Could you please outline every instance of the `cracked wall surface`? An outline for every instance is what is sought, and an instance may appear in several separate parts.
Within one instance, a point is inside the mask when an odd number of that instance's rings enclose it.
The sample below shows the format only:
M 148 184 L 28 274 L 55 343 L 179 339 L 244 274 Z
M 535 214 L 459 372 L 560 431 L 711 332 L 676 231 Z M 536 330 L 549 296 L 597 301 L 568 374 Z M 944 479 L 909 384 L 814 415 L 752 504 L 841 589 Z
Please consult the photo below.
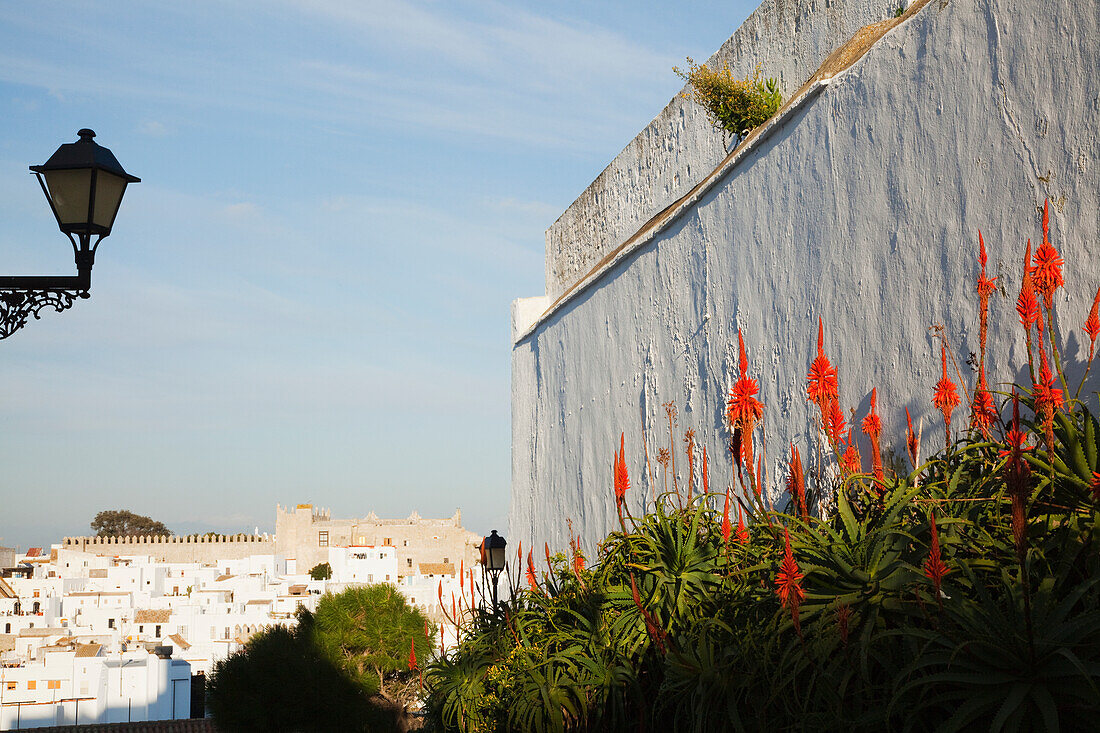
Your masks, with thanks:
M 726 155 L 725 139 L 710 126 L 702 109 L 678 94 L 618 155 L 546 232 L 546 293 L 552 302 L 599 260 L 654 215 L 688 191 Z M 862 26 L 894 15 L 900 0 L 765 0 L 707 62 L 714 69 L 727 63 L 738 77 L 750 75 L 758 62 L 765 76 L 778 78 L 785 97 L 789 95 L 809 77 L 828 54 Z
M 925 420 L 925 451 L 943 443 L 930 400 L 940 365 L 930 329 L 942 325 L 961 366 L 977 345 L 976 295 L 977 233 L 982 230 L 1000 290 L 993 299 L 988 356 L 992 384 L 1024 377 L 1012 367 L 1026 362 L 1014 308 L 1024 242 L 1040 238 L 1039 213 L 1045 196 L 1050 198 L 1052 240 L 1066 258 L 1066 289 L 1056 299 L 1062 329 L 1080 328 L 1100 280 L 1100 196 L 1096 179 L 1100 123 L 1100 4 L 1065 0 L 1042 4 L 1011 0 L 934 0 L 883 37 L 856 63 L 792 116 L 683 213 L 521 336 L 513 348 L 513 479 L 509 538 L 564 549 L 570 519 L 589 549 L 616 524 L 609 467 L 621 432 L 625 432 L 633 511 L 657 487 L 644 474 L 642 423 L 651 453 L 670 443 L 662 402 L 678 405 L 679 478 L 685 479 L 681 435 L 691 427 L 709 451 L 712 486 L 721 491 L 731 480 L 724 428 L 724 398 L 737 368 L 737 327 L 741 326 L 765 407 L 766 463 L 770 480 L 782 474 L 790 441 L 812 456 L 813 418 L 803 393 L 820 315 L 825 323 L 826 350 L 838 368 L 842 404 L 862 419 L 875 386 L 887 445 L 902 449 L 906 409 Z M 641 194 L 618 201 L 604 196 L 590 214 L 595 222 L 607 206 L 610 228 Z M 1078 365 L 1089 347 L 1078 331 L 1063 338 L 1068 360 Z M 1095 369 L 1085 392 L 1100 388 Z

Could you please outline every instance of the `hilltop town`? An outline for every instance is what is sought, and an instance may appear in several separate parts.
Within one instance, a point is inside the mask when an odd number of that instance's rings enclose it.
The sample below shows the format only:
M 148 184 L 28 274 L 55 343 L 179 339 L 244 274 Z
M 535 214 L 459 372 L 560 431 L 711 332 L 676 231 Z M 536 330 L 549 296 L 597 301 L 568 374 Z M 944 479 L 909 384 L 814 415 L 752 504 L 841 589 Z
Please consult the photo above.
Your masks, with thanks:
M 448 519 L 424 519 L 415 513 L 404 519 L 380 519 L 372 513 L 361 519 L 332 519 L 330 512 L 301 503 L 293 508 L 276 507 L 276 535 L 200 535 L 190 536 L 68 537 L 51 547 L 0 556 L 0 730 L 49 725 L 179 719 L 204 716 L 202 685 L 214 664 L 242 648 L 253 634 L 275 626 L 293 626 L 298 609 L 314 610 L 322 595 L 368 584 L 389 583 L 437 626 L 443 620 L 438 600 L 459 592 L 462 574 L 480 584 L 479 548 L 482 538 L 462 528 L 460 511 Z M 317 580 L 309 572 L 327 562 L 330 578 Z M 443 629 L 444 647 L 457 641 Z

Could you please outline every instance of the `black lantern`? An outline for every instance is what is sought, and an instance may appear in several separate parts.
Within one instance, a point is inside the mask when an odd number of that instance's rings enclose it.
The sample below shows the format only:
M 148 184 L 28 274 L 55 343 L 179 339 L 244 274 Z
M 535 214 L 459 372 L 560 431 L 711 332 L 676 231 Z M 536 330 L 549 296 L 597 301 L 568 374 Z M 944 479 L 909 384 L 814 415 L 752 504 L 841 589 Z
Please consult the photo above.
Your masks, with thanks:
M 498 534 L 496 530 L 492 530 L 490 535 L 484 538 L 481 546 L 482 562 L 485 570 L 492 578 L 492 595 L 494 610 L 497 604 L 497 588 L 499 576 L 506 566 L 506 540 Z
M 49 203 L 59 227 L 72 243 L 78 275 L 74 276 L 0 277 L 0 339 L 6 338 L 23 326 L 31 314 L 37 319 L 42 308 L 52 307 L 59 312 L 71 307 L 75 297 L 89 298 L 90 276 L 98 243 L 110 233 L 127 185 L 141 181 L 125 171 L 110 150 L 94 143 L 95 132 L 81 128 L 78 141 L 62 145 L 43 165 L 31 166 Z

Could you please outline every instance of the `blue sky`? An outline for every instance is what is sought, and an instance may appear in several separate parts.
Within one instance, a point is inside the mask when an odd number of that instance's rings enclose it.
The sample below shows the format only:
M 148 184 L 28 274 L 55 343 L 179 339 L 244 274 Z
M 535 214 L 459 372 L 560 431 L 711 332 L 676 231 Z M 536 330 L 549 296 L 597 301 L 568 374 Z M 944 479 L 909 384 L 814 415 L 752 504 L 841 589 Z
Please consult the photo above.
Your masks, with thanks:
M 467 527 L 480 532 L 505 527 L 510 481 L 510 300 L 543 293 L 543 231 L 682 86 L 670 68 L 688 56 L 705 60 L 754 7 L 750 3 L 280 1 L 159 3 L 109 2 L 0 3 L 0 274 L 72 274 L 72 256 L 28 168 L 89 126 L 142 183 L 129 188 L 112 235 L 99 248 L 91 297 L 64 314 L 47 313 L 0 346 L 0 545 L 44 545 L 84 532 L 99 509 L 125 508 L 160 519 L 177 531 L 273 529 L 275 503 L 313 502 L 343 516 L 449 515 L 460 506 Z

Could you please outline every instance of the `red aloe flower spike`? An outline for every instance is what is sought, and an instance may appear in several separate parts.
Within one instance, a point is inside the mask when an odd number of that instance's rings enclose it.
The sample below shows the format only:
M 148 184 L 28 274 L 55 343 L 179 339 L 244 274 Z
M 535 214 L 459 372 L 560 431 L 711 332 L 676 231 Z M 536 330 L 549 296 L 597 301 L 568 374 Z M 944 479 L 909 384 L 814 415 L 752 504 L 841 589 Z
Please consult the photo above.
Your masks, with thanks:
M 723 512 L 723 516 L 721 526 L 721 532 L 723 539 L 723 541 L 728 543 L 730 536 L 731 527 L 729 514 L 730 504 L 730 489 L 727 487 Z
M 1054 387 L 1055 379 L 1051 373 L 1045 354 L 1045 348 L 1040 343 L 1040 370 L 1038 382 L 1033 384 L 1034 392 L 1033 391 L 1036 416 L 1039 417 L 1044 428 L 1046 444 L 1049 452 L 1053 453 L 1053 420 L 1055 411 L 1062 408 L 1064 404 L 1062 391 Z
M 1024 267 L 1024 272 L 1016 308 L 1021 323 L 1030 338 L 1030 330 L 1039 319 L 1039 304 L 1036 296 L 1032 268 L 1030 264 L 1031 254 L 1031 243 L 1029 238 L 1025 252 Z
M 633 574 L 631 574 L 631 583 L 633 600 L 636 606 L 642 615 L 647 628 L 647 632 L 654 643 L 662 655 L 666 653 L 667 633 L 658 625 L 653 617 L 641 603 L 640 597 Z
M 1012 528 L 1017 554 L 1021 561 L 1026 550 L 1026 527 L 1027 523 L 1025 503 L 1029 495 L 1030 464 L 1023 457 L 1023 452 L 1030 449 L 1025 445 L 1026 434 L 1020 430 L 1019 407 L 1018 395 L 1012 390 L 1013 412 L 1011 427 L 1007 437 L 1008 450 L 1001 453 L 1008 456 L 1004 466 L 1007 491 L 1011 499 L 1012 519 Z
M 980 368 L 978 383 L 975 389 L 971 406 L 971 428 L 978 428 L 987 440 L 990 436 L 990 430 L 997 418 L 997 412 L 991 396 L 987 388 L 984 368 Z
M 822 427 L 828 434 L 827 415 L 830 402 L 838 400 L 837 372 L 824 353 L 823 344 L 823 321 L 819 316 L 819 330 L 817 348 L 817 354 L 811 365 L 807 378 L 808 383 L 807 392 L 808 400 L 818 406 L 822 416 Z
M 935 595 L 942 608 L 941 588 L 943 579 L 949 571 L 942 559 L 940 546 L 934 512 L 930 516 L 931 536 L 931 543 L 929 556 L 923 566 L 924 574 L 932 581 Z
M 871 441 L 873 474 L 875 478 L 881 481 L 884 477 L 880 448 L 881 421 L 876 411 L 877 390 L 873 387 L 870 402 L 870 411 L 863 421 L 862 426 L 863 431 L 869 436 Z
M 441 656 L 445 654 L 444 635 L 444 627 L 442 623 L 440 625 L 440 652 Z
M 984 363 L 987 338 L 989 296 L 995 291 L 995 282 L 997 278 L 987 278 L 986 271 L 987 257 L 983 238 L 979 229 L 979 237 L 980 253 L 979 257 L 981 270 L 977 282 L 977 291 L 979 295 L 980 307 L 980 363 Z
M 1088 317 L 1083 327 L 1085 332 L 1090 336 L 1090 355 L 1089 359 L 1091 362 L 1094 352 L 1095 343 L 1100 333 L 1100 314 L 1097 313 L 1100 308 L 1100 287 L 1098 289 Z
M 907 428 L 906 445 L 910 460 L 915 471 L 919 465 L 919 459 L 922 428 L 922 421 L 918 421 L 918 430 L 914 431 L 913 426 L 908 408 L 906 408 Z
M 622 521 L 622 507 L 625 500 L 625 495 L 629 488 L 629 477 L 625 462 L 625 433 L 621 433 L 621 440 L 619 452 L 616 453 L 614 468 L 614 491 L 616 500 L 616 504 L 620 519 Z
M 841 466 L 843 471 L 849 475 L 861 473 L 862 471 L 861 457 L 852 437 L 852 429 L 849 428 L 846 440 L 846 448 L 841 458 Z
M 1095 353 L 1095 346 L 1098 336 L 1100 336 L 1100 315 L 1098 315 L 1098 309 L 1100 309 L 1100 289 L 1098 289 L 1092 307 L 1083 327 L 1085 332 L 1090 336 L 1090 346 L 1089 355 L 1084 374 L 1076 392 L 1075 397 L 1079 397 L 1082 388 L 1087 379 Z
M 551 561 L 551 557 L 549 552 L 548 543 L 544 541 L 544 547 L 545 557 L 550 577 L 553 577 L 554 575 L 553 567 Z
M 585 569 L 585 559 L 580 547 L 580 542 L 579 537 L 571 541 L 573 570 L 579 581 L 580 579 L 580 575 Z
M 526 578 L 532 592 L 538 592 L 539 588 L 533 560 L 533 551 L 529 550 L 527 558 Z
M 784 553 L 776 579 L 777 592 L 784 607 L 790 609 L 793 623 L 797 633 L 801 636 L 799 613 L 799 607 L 806 594 L 800 584 L 803 576 L 794 558 L 790 542 L 788 529 L 784 526 L 785 548 Z
M 838 400 L 832 399 L 829 404 L 825 416 L 825 430 L 828 437 L 832 444 L 838 446 L 841 436 L 844 431 L 846 424 L 843 412 L 840 407 Z
M 1056 289 L 1064 284 L 1062 269 L 1064 261 L 1049 241 L 1049 200 L 1044 202 L 1043 226 L 1043 242 L 1035 253 L 1035 263 L 1033 269 L 1034 287 L 1043 297 L 1045 308 L 1049 311 L 1053 306 L 1053 296 Z
M 476 605 L 476 596 L 475 592 L 473 572 L 472 567 L 469 573 L 469 578 L 471 598 L 470 605 L 472 610 Z
M 738 542 L 742 545 L 746 545 L 749 540 L 749 534 L 745 525 L 740 504 L 737 506 L 738 512 L 738 523 L 735 535 Z
M 800 517 L 805 520 L 808 515 L 806 500 L 804 474 L 799 450 L 791 443 L 791 459 L 787 487 L 788 493 L 797 508 Z
M 932 402 L 937 409 L 943 414 L 945 426 L 945 446 L 950 447 L 950 432 L 951 414 L 960 402 L 955 383 L 947 376 L 946 355 L 945 345 L 941 344 L 942 377 L 936 386 Z
M 1100 502 L 1100 472 L 1093 472 L 1090 487 L 1095 502 Z
M 410 650 L 408 662 L 408 669 L 411 671 L 417 668 L 417 662 L 415 653 L 415 649 L 414 640 L 410 637 Z
M 849 636 L 849 621 L 852 613 L 849 605 L 845 604 L 840 604 L 837 608 L 837 621 L 838 629 L 843 645 L 847 648 Z
M 709 493 L 708 462 L 706 445 L 703 449 L 702 466 L 702 487 L 704 496 L 708 495 Z M 708 504 L 709 506 L 709 499 L 707 499 Z
M 730 392 L 727 403 L 727 419 L 732 430 L 740 428 L 741 438 L 741 455 L 751 473 L 753 466 L 752 436 L 755 423 L 763 416 L 763 405 L 755 396 L 759 390 L 757 382 L 747 376 L 747 357 L 742 334 L 739 328 L 738 334 L 739 342 L 739 377 Z

